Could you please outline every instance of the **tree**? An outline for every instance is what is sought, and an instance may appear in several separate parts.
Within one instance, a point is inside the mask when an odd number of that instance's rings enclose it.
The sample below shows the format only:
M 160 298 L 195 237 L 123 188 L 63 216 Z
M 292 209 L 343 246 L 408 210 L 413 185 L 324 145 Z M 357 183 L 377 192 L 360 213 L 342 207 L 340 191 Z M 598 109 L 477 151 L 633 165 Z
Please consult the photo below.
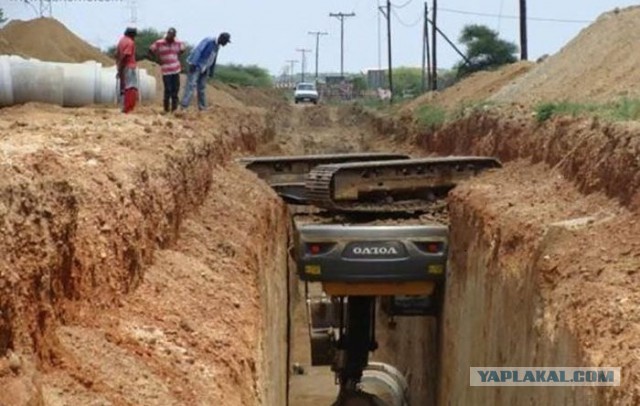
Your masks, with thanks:
M 422 71 L 420 68 L 402 67 L 397 67 L 393 72 L 394 92 L 401 96 L 404 94 L 411 96 L 416 96 L 421 93 L 422 79 Z
M 466 46 L 466 55 L 471 63 L 469 64 L 459 63 L 456 68 L 460 77 L 477 71 L 495 68 L 506 64 L 515 62 L 518 59 L 513 55 L 518 53 L 518 48 L 516 44 L 499 38 L 497 32 L 492 30 L 488 27 L 474 24 L 465 26 L 462 31 L 459 41 Z
M 361 74 L 351 77 L 350 79 L 353 86 L 353 89 L 356 94 L 361 94 L 367 90 L 368 86 L 367 81 L 365 76 Z
M 0 24 L 2 24 L 7 21 L 6 16 L 5 18 L 4 13 L 2 8 L 0 8 Z
M 247 66 L 232 64 L 227 65 L 216 65 L 214 80 L 216 80 L 226 84 L 232 84 L 242 86 L 267 87 L 272 86 L 272 79 L 269 73 L 266 69 L 259 67 L 255 65 Z

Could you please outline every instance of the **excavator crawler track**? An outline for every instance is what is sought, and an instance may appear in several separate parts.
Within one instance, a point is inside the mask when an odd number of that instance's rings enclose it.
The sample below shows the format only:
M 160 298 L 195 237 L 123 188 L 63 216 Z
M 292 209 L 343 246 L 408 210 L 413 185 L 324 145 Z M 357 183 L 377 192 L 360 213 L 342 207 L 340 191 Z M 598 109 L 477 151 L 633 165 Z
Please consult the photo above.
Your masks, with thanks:
M 409 159 L 410 157 L 405 154 L 381 153 L 346 153 L 342 154 L 305 155 L 301 156 L 279 156 L 247 157 L 241 158 L 237 161 L 255 173 L 270 184 L 283 182 L 283 178 L 290 180 L 297 180 L 303 183 L 306 176 L 315 166 L 339 163 L 362 162 Z
M 367 162 L 342 163 L 317 166 L 308 174 L 305 185 L 305 196 L 307 203 L 327 210 L 346 212 L 430 212 L 437 213 L 443 209 L 443 199 L 449 190 L 460 181 L 470 178 L 485 170 L 502 167 L 500 162 L 494 158 L 476 157 L 453 157 L 444 157 Z
M 289 204 L 306 204 L 305 180 L 308 173 L 318 165 L 355 162 L 363 162 L 410 159 L 409 155 L 389 153 L 346 153 L 342 154 L 307 155 L 303 156 L 281 156 L 247 157 L 239 159 L 238 162 L 253 172 L 260 178 L 264 180 Z

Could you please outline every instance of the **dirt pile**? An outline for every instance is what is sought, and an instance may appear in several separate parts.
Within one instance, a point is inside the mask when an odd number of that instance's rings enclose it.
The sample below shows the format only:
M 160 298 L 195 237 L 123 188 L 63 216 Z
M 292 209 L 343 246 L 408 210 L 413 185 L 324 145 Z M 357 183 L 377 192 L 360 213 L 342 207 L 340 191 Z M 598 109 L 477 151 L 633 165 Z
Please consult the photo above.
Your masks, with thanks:
M 555 100 L 565 100 L 582 102 L 593 101 L 600 102 L 614 100 L 624 97 L 635 98 L 640 97 L 640 72 L 638 68 L 640 61 L 640 43 L 637 39 L 640 35 L 640 27 L 637 22 L 640 18 L 640 7 L 635 6 L 620 10 L 616 9 L 601 16 L 556 54 L 548 58 L 516 82 L 499 91 L 491 100 L 498 102 L 533 104 L 539 102 Z
M 286 266 L 276 261 L 286 261 L 282 206 L 268 187 L 257 185 L 253 176 L 229 167 L 229 159 L 237 151 L 253 151 L 267 133 L 265 118 L 252 112 L 224 111 L 216 115 L 191 113 L 178 117 L 156 115 L 147 107 L 126 116 L 113 109 L 90 108 L 69 110 L 47 105 L 28 105 L 0 110 L 0 227 L 0 404 L 28 404 L 19 399 L 45 399 L 48 404 L 180 404 L 191 404 L 204 397 L 207 404 L 258 404 L 261 399 L 274 399 L 271 404 L 283 404 L 284 373 L 286 310 L 269 306 L 283 301 Z M 260 210 L 244 207 L 261 201 Z M 280 358 L 266 357 L 262 352 L 281 354 Z
M 16 54 L 21 55 L 20 53 L 16 52 L 13 48 L 13 47 L 9 42 L 7 38 L 3 35 L 1 29 L 0 31 L 0 54 Z
M 75 63 L 79 63 L 92 60 L 102 63 L 106 66 L 115 64 L 112 60 L 97 49 L 84 41 L 68 29 L 60 22 L 51 18 L 40 18 L 27 21 L 13 20 L 0 30 L 0 53 L 15 53 L 24 57 L 30 57 L 45 61 Z
M 216 88 L 229 94 L 248 106 L 259 107 L 268 109 L 285 104 L 285 106 L 289 104 L 283 92 L 279 89 L 261 88 L 248 86 L 244 87 L 231 84 L 226 84 L 218 82 L 214 82 Z
M 419 97 L 401 108 L 400 112 L 412 111 L 425 104 L 434 104 L 446 109 L 452 109 L 457 107 L 484 101 L 491 97 L 505 87 L 510 85 L 516 81 L 531 70 L 536 64 L 524 61 L 508 65 L 493 71 L 488 71 L 478 72 L 450 87 L 439 92 L 431 92 Z

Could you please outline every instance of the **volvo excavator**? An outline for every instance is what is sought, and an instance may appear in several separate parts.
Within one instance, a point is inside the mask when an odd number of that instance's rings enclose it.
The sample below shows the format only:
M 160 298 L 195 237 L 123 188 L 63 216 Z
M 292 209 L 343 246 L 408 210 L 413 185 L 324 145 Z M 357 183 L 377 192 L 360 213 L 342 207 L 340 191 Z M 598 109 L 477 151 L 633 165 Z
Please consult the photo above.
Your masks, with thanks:
M 305 284 L 312 364 L 331 366 L 341 390 L 333 406 L 380 406 L 379 398 L 362 391 L 362 382 L 372 370 L 391 376 L 394 383 L 390 387 L 398 406 L 410 406 L 405 379 L 395 368 L 370 362 L 369 354 L 377 349 L 375 325 L 376 303 L 379 299 L 388 316 L 425 316 L 440 317 L 443 299 L 449 247 L 446 196 L 457 184 L 484 171 L 500 168 L 502 163 L 491 157 L 460 156 L 413 158 L 402 154 L 339 154 L 287 157 L 245 157 L 239 162 L 266 181 L 291 207 L 294 230 L 294 256 L 299 277 Z

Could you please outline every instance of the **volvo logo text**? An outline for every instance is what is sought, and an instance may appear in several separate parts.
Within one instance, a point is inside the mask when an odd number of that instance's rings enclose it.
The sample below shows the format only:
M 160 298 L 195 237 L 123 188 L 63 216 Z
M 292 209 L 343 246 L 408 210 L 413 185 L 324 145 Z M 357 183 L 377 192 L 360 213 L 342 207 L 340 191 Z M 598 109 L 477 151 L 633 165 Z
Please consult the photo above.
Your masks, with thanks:
M 361 260 L 378 260 L 397 259 L 407 257 L 407 251 L 401 242 L 397 241 L 378 241 L 374 242 L 353 242 L 349 243 L 343 252 L 343 257 Z
M 352 252 L 357 255 L 398 255 L 398 251 L 393 247 L 386 247 L 383 246 L 379 247 L 354 247 Z

